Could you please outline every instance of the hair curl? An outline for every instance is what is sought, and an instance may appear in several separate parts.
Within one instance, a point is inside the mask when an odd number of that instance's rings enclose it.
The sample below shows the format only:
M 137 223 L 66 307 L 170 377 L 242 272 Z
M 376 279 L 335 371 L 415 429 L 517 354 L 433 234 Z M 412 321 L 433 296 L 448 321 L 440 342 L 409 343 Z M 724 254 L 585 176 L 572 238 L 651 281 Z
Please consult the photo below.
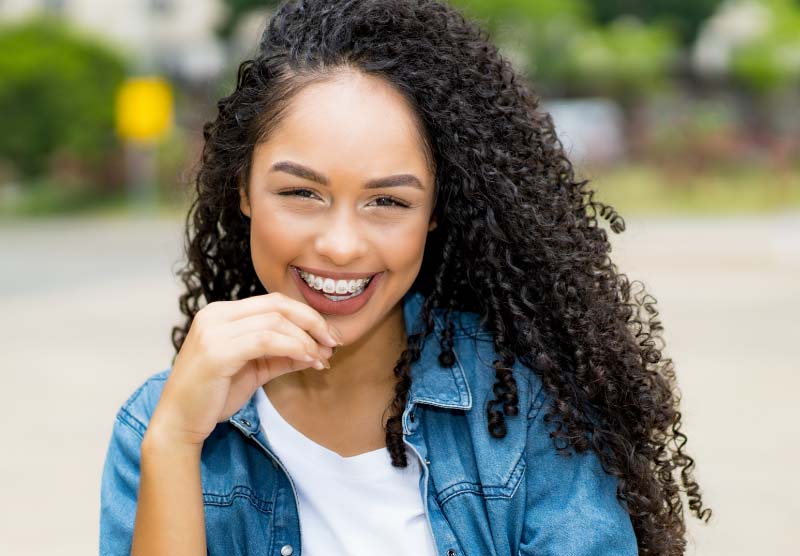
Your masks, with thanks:
M 429 236 L 420 273 L 412 287 L 425 295 L 422 313 L 428 331 L 408 337 L 408 345 L 393 369 L 397 382 L 385 439 L 394 466 L 407 466 L 400 420 L 411 382 L 409 363 L 419 358 L 421 342 L 433 329 L 432 308 L 443 309 L 445 324 L 439 361 L 446 366 L 454 364 L 452 310 L 475 311 L 493 334 L 498 359 L 494 363 L 496 397 L 486 407 L 489 434 L 505 437 L 505 417 L 518 415 L 518 390 L 510 369 L 517 359 L 540 376 L 553 402 L 544 418 L 559 421 L 552 441 L 559 452 L 595 450 L 606 472 L 618 478 L 617 496 L 629 509 L 641 556 L 684 554 L 686 541 L 681 489 L 673 476 L 677 469 L 694 516 L 708 521 L 712 510 L 703 508 L 700 489 L 692 476 L 694 461 L 683 449 L 687 439 L 681 431 L 680 396 L 671 359 L 662 357 L 663 344 L 655 301 L 638 281 L 631 283 L 609 258 L 611 247 L 605 230 L 598 226 L 598 215 L 610 221 L 610 227 L 616 234 L 624 230 L 624 220 L 610 207 L 595 200 L 587 180 L 577 180 L 548 113 L 539 110 L 539 99 L 515 74 L 509 62 L 501 56 L 485 30 L 446 4 L 431 0 L 297 0 L 284 3 L 271 18 L 255 57 L 240 64 L 235 91 L 218 101 L 218 116 L 203 126 L 205 143 L 196 180 L 196 196 L 186 217 L 185 239 L 188 262 L 179 274 L 187 289 L 179 299 L 186 323 L 171 330 L 175 351 L 179 351 L 203 297 L 206 302 L 240 299 L 266 293 L 253 268 L 249 247 L 249 222 L 240 211 L 239 189 L 249 176 L 253 148 L 278 123 L 293 95 L 311 82 L 327 79 L 344 68 L 383 77 L 407 98 L 419 116 L 436 177 L 436 228 Z

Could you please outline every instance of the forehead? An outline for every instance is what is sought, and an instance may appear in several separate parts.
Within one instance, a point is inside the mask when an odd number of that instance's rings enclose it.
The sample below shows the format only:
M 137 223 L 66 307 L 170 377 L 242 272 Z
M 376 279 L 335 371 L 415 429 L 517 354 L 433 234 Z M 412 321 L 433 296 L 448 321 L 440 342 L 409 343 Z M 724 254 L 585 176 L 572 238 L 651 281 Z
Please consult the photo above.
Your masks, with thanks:
M 276 160 L 283 157 L 298 157 L 303 161 L 319 166 L 320 170 L 335 168 L 344 164 L 353 171 L 365 174 L 382 174 L 388 169 L 405 168 L 423 172 L 427 166 L 421 137 L 417 125 L 417 117 L 404 97 L 382 78 L 353 72 L 338 76 L 331 80 L 308 85 L 292 99 L 280 123 L 258 149 L 261 155 Z

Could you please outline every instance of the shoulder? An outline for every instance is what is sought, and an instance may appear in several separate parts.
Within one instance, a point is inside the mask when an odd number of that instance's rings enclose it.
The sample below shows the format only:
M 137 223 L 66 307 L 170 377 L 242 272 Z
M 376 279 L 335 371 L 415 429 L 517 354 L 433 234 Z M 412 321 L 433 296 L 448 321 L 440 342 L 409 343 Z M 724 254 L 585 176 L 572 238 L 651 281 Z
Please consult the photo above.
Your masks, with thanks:
M 494 345 L 494 335 L 480 320 L 480 316 L 473 312 L 454 312 L 452 318 L 454 326 L 454 351 L 458 365 L 462 368 L 473 395 L 478 403 L 479 408 L 483 409 L 487 401 L 494 396 L 494 385 L 497 380 L 493 362 L 501 358 Z M 511 368 L 512 376 L 516 382 L 520 414 L 528 416 L 542 406 L 544 393 L 542 381 L 536 373 L 522 362 L 517 355 Z M 443 326 L 441 317 L 437 315 L 438 323 Z
M 144 435 L 153 412 L 160 398 L 165 383 L 171 369 L 170 368 L 151 375 L 131 393 L 119 409 L 116 416 L 117 421 L 130 427 L 140 436 Z

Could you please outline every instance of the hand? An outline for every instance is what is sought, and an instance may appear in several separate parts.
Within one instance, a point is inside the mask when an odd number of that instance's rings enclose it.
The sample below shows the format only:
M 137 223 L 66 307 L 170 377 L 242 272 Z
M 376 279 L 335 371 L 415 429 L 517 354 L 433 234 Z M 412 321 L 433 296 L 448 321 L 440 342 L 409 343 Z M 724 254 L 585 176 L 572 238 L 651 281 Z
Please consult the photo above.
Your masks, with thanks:
M 271 380 L 284 374 L 312 367 L 324 370 L 334 347 L 341 344 L 341 336 L 315 309 L 278 292 L 232 301 L 211 302 L 197 313 L 168 377 L 146 433 L 168 438 L 170 442 L 200 446 L 211 433 L 217 424 L 224 421 L 241 408 L 257 389 Z

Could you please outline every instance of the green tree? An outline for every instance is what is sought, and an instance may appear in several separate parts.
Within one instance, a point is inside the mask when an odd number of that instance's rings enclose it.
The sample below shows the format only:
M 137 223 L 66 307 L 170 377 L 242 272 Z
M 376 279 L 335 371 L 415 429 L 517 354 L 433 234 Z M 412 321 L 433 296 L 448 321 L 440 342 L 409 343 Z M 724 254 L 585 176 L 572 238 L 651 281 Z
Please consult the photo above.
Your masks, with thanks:
M 606 26 L 587 30 L 573 38 L 567 50 L 568 64 L 569 69 L 565 79 L 572 91 L 603 95 L 616 98 L 626 107 L 647 94 L 669 87 L 669 77 L 676 62 L 678 50 L 674 34 L 666 25 L 644 24 L 634 17 L 624 17 L 615 20 Z
M 46 172 L 51 157 L 56 153 L 67 153 L 91 165 L 101 162 L 104 155 L 116 146 L 113 117 L 113 101 L 115 93 L 125 74 L 125 59 L 104 45 L 81 36 L 54 20 L 42 19 L 0 27 L 0 115 L 5 131 L 0 136 L 0 158 L 15 168 L 25 178 L 40 176 Z
M 761 0 L 768 18 L 767 28 L 758 37 L 735 49 L 732 57 L 731 72 L 735 79 L 756 94 L 762 94 L 781 91 L 800 84 L 800 3 L 795 0 Z
M 565 55 L 565 49 L 571 40 L 586 30 L 589 25 L 589 13 L 583 0 L 450 0 L 453 5 L 461 9 L 467 16 L 477 20 L 490 34 L 503 51 L 528 78 L 535 81 L 540 91 L 553 94 L 559 93 L 565 77 L 570 73 L 569 61 Z
M 607 24 L 622 16 L 630 15 L 635 16 L 646 23 L 654 23 L 665 24 L 676 32 L 683 45 L 689 45 L 694 42 L 698 31 L 703 22 L 716 10 L 722 0 L 587 0 L 594 18 L 598 23 Z
M 230 37 L 240 20 L 249 12 L 258 9 L 266 8 L 273 9 L 280 3 L 280 0 L 223 0 L 227 10 L 227 14 L 218 31 L 220 35 L 225 38 Z
M 464 9 L 465 13 L 480 20 L 505 52 L 536 84 L 538 90 L 545 95 L 607 95 L 618 99 L 625 105 L 631 104 L 637 96 L 666 85 L 670 71 L 677 58 L 678 45 L 673 31 L 665 24 L 646 24 L 633 17 L 620 17 L 605 25 L 598 25 L 592 18 L 593 12 L 585 0 L 451 0 L 453 4 Z

